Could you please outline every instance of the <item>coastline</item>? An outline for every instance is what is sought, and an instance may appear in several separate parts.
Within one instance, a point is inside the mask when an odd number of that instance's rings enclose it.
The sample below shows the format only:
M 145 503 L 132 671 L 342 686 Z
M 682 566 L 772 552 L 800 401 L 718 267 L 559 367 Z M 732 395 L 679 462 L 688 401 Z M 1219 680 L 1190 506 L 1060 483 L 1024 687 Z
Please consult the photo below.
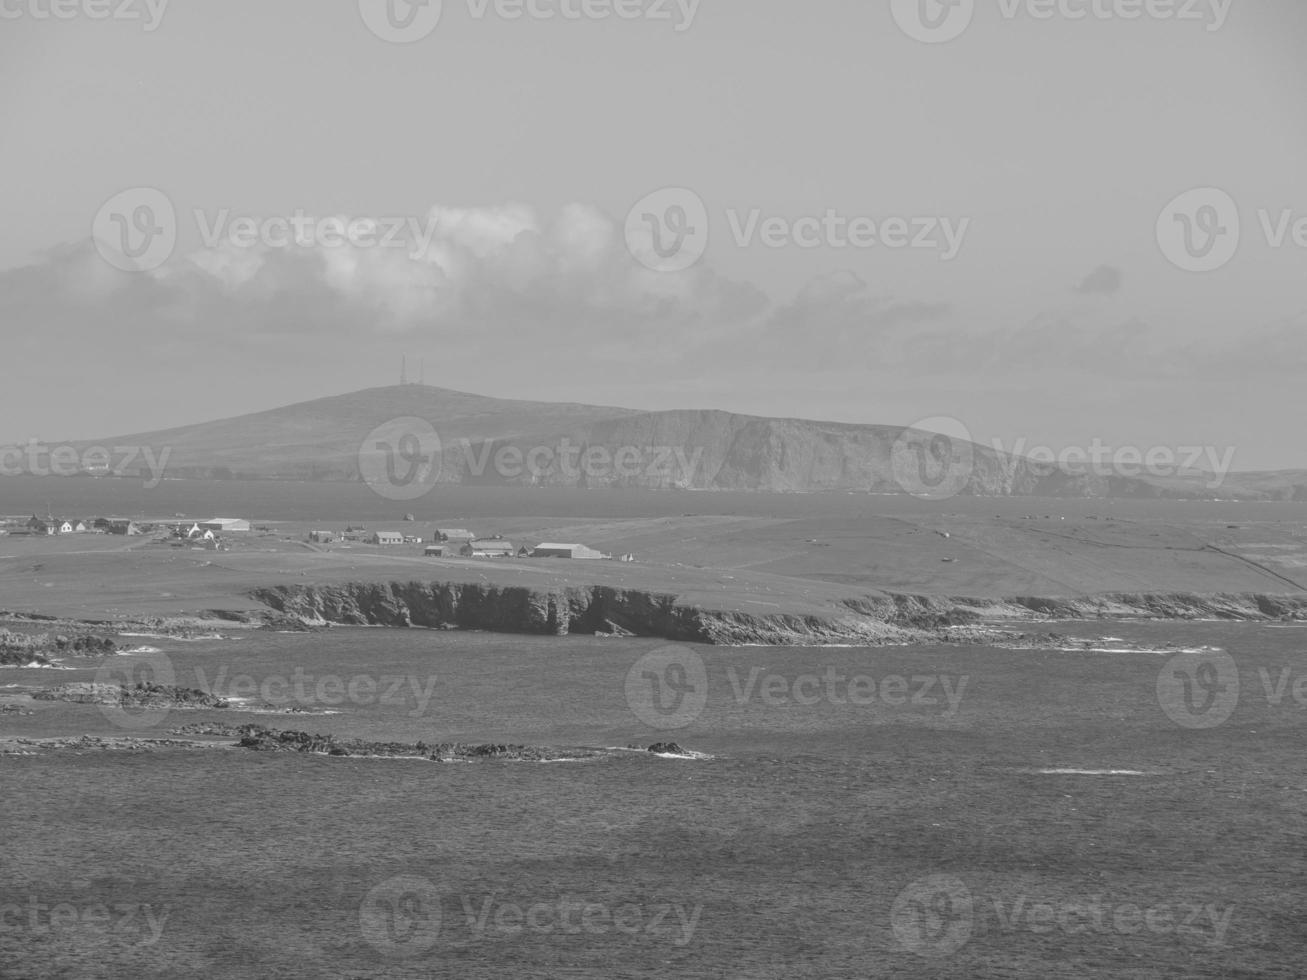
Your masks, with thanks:
M 455 582 L 360 582 L 324 585 L 298 584 L 254 589 L 249 596 L 275 612 L 308 626 L 348 625 L 401 628 L 466 629 L 508 633 L 561 636 L 572 634 L 653 637 L 671 641 L 717 645 L 893 645 L 952 643 L 988 645 L 1022 639 L 1043 639 L 1024 632 L 995 629 L 994 623 L 1048 624 L 1060 621 L 1118 621 L 1123 620 L 1285 622 L 1307 621 L 1307 593 L 1286 595 L 1258 593 L 1114 593 L 1077 597 L 1012 597 L 995 599 L 886 593 L 847 599 L 829 612 L 800 611 L 752 612 L 679 601 L 676 595 L 603 586 L 539 589 Z

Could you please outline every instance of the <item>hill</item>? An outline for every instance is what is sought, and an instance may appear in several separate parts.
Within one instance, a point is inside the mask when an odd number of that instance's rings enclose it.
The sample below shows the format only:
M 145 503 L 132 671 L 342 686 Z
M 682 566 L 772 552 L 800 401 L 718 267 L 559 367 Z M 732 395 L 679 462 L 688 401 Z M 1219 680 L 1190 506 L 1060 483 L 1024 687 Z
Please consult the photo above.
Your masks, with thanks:
M 78 446 L 149 446 L 156 457 L 167 449 L 167 477 L 367 481 L 384 493 L 432 484 L 502 485 L 797 492 L 827 491 L 903 493 L 939 498 L 959 493 L 1004 496 L 1307 499 L 1307 472 L 1235 474 L 1214 491 L 1205 472 L 1164 478 L 1115 476 L 1073 471 L 998 452 L 993 448 L 902 427 L 749 416 L 714 410 L 638 411 L 619 407 L 500 399 L 423 385 L 406 385 L 369 389 L 224 420 L 86 442 Z M 415 495 L 396 491 L 395 500 Z

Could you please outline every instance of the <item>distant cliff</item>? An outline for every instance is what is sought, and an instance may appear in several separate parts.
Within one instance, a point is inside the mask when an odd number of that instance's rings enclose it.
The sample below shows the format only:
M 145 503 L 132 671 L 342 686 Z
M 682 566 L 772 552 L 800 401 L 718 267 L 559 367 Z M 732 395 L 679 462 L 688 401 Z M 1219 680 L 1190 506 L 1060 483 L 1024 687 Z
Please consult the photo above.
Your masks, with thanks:
M 1203 475 L 1160 477 L 1111 476 L 1042 464 L 961 439 L 950 443 L 929 432 L 890 426 L 759 417 L 712 410 L 641 411 L 612 407 L 499 399 L 426 386 L 409 385 L 366 390 L 204 424 L 102 439 L 97 444 L 151 447 L 170 477 L 350 481 L 379 479 L 373 468 L 406 486 L 415 473 L 432 484 L 766 491 L 838 491 L 898 493 L 947 484 L 947 492 L 990 496 L 1145 497 L 1307 500 L 1307 472 L 1230 475 L 1215 489 Z M 361 466 L 360 451 L 365 449 L 375 457 Z
M 254 590 L 252 597 L 281 613 L 318 623 L 477 630 L 545 635 L 590 634 L 623 634 L 711 644 L 811 645 L 837 643 L 985 642 L 986 636 L 969 628 L 983 617 L 1021 620 L 1142 618 L 1264 621 L 1307 618 L 1307 596 L 1150 594 L 1117 594 L 1078 598 L 1019 597 L 997 600 L 957 597 L 887 595 L 847 601 L 842 609 L 826 615 L 755 614 L 679 604 L 675 596 L 597 586 L 550 590 L 489 586 L 475 583 L 357 582 L 334 585 L 288 585 Z

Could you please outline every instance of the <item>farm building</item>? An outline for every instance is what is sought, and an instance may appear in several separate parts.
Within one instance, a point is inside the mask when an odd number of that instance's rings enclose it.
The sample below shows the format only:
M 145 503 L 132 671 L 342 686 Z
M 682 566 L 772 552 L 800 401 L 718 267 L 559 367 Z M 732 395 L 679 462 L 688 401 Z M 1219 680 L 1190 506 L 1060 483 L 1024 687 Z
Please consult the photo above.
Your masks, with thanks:
M 249 520 L 216 517 L 199 523 L 201 529 L 219 532 L 244 531 L 249 531 L 251 528 Z
M 442 545 L 428 545 L 423 552 L 426 557 L 446 557 L 446 547 Z
M 434 533 L 433 541 L 438 543 L 459 542 L 469 542 L 476 539 L 475 534 L 469 530 L 463 529 L 437 528 Z
M 532 557 L 541 558 L 559 558 L 583 560 L 597 560 L 605 557 L 601 552 L 580 544 L 543 543 L 537 546 L 532 553 Z
M 462 546 L 460 554 L 465 557 L 497 558 L 504 557 L 514 557 L 515 549 L 511 542 L 501 539 L 479 539 L 468 542 Z
M 309 534 L 309 542 L 314 543 L 324 544 L 334 542 L 336 539 L 335 533 L 330 531 L 312 530 Z
M 384 546 L 402 545 L 404 542 L 404 537 L 400 532 L 381 531 L 377 531 L 368 539 L 368 543 Z
M 34 515 L 25 525 L 28 530 L 34 533 L 44 535 L 54 535 L 89 532 L 90 528 L 87 522 L 76 519 L 68 519 L 49 517 L 39 518 Z
M 42 535 L 70 534 L 74 532 L 75 526 L 73 522 L 60 518 L 49 516 L 41 519 L 34 515 L 26 523 L 26 528 L 31 532 Z M 85 525 L 81 526 L 85 531 Z

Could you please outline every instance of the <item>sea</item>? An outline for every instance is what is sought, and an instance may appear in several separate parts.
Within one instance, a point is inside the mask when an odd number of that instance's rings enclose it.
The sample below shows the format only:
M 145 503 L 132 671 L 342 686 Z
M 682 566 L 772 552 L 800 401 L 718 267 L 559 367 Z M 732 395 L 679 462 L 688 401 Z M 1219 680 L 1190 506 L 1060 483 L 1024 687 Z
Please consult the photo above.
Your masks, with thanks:
M 1307 770 L 1307 627 L 1291 624 L 1113 622 L 1048 624 L 1048 629 L 1094 642 L 1036 651 L 957 645 L 861 648 L 704 647 L 652 640 L 341 627 L 312 633 L 240 632 L 201 637 L 119 636 L 124 653 L 98 662 L 0 670 L 0 695 L 55 684 L 147 675 L 229 698 L 227 710 L 132 711 L 43 700 L 0 715 L 0 974 L 2 978 L 436 978 L 1301 977 L 1307 957 Z M 984 506 L 994 513 L 1238 514 L 1299 512 L 1286 505 L 1001 500 L 928 502 L 851 496 L 585 492 L 445 490 L 403 509 L 469 515 L 646 516 L 659 513 L 838 514 Z M 235 483 L 129 489 L 112 480 L 38 489 L 0 480 L 0 510 L 82 513 L 232 515 L 267 521 L 391 517 L 396 505 L 360 486 Z M 560 762 L 451 762 L 168 746 L 198 724 L 249 724 L 375 741 L 548 746 L 564 750 Z M 80 747 L 49 753 L 40 738 L 90 735 Z M 147 741 L 135 751 L 102 746 L 122 737 Z
M 1261 521 L 1307 521 L 1307 502 L 1197 501 L 1123 498 L 1105 499 L 960 496 L 936 502 L 902 494 L 874 494 L 857 492 L 771 493 L 726 491 L 594 489 L 440 486 L 413 502 L 387 499 L 362 482 L 223 481 L 163 480 L 153 486 L 134 478 L 0 476 L 0 515 L 56 514 L 82 517 L 171 518 L 178 512 L 190 517 L 236 516 L 258 521 L 392 520 L 411 512 L 420 520 L 481 519 L 528 516 L 607 519 L 696 515 L 728 515 L 785 518 L 856 517 L 860 515 L 991 514 L 1005 517 L 1036 516 L 1097 516 L 1136 520 Z

